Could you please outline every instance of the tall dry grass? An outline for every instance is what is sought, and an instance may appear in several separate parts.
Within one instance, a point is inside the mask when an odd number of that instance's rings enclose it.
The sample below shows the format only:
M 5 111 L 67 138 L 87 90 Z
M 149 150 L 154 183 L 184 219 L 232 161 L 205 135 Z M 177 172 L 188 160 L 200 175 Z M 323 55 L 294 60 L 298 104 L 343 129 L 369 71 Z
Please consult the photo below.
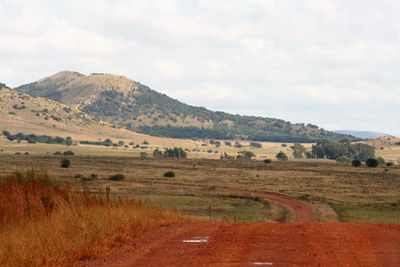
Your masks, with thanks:
M 135 201 L 108 201 L 106 197 L 92 194 L 84 190 L 79 191 L 61 187 L 55 184 L 44 174 L 38 174 L 33 171 L 23 174 L 16 174 L 6 177 L 0 177 L 0 266 L 71 266 L 78 265 L 79 261 L 103 254 L 120 243 L 125 242 L 145 232 L 167 224 L 187 222 L 193 220 L 162 209 L 147 208 Z

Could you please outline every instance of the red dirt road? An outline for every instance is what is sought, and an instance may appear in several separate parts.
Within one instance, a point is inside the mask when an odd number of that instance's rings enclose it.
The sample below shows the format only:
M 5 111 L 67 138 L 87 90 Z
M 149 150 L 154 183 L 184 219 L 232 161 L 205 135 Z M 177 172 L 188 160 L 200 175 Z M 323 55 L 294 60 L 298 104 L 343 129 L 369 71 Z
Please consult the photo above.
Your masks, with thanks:
M 294 223 L 290 224 L 266 223 L 251 223 L 241 224 L 219 223 L 201 223 L 193 225 L 185 225 L 166 227 L 147 234 L 130 245 L 127 245 L 108 257 L 91 262 L 87 266 L 282 266 L 289 267 L 293 266 L 312 267 L 316 266 L 383 267 L 400 267 L 400 225 L 376 225 L 337 223 Z
M 261 192 L 257 192 L 253 194 L 263 197 L 264 199 L 274 201 L 282 204 L 290 208 L 293 212 L 295 217 L 294 220 L 296 222 L 309 222 L 313 221 L 313 213 L 311 207 L 305 203 L 301 201 L 274 194 L 265 193 Z
M 116 267 L 147 266 L 257 266 L 312 267 L 316 266 L 343 267 L 400 267 L 400 225 L 381 225 L 338 223 L 312 223 L 312 210 L 306 203 L 296 200 L 289 199 L 282 196 L 264 193 L 256 193 L 264 198 L 284 204 L 293 210 L 296 223 L 246 223 L 242 224 L 222 223 L 202 223 L 170 226 L 151 232 L 120 248 L 110 255 L 82 264 L 86 266 L 112 266 Z

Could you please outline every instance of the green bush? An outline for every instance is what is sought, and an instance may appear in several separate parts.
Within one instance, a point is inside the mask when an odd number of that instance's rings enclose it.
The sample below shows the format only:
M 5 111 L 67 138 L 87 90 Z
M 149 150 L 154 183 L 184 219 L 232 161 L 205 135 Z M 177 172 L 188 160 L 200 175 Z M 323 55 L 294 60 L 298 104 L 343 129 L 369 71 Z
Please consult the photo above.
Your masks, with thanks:
M 340 156 L 342 157 L 339 157 L 336 159 L 337 163 L 346 164 L 350 163 L 353 161 L 348 157 L 344 156 Z
M 368 167 L 375 168 L 379 166 L 379 162 L 378 160 L 373 158 L 370 158 L 366 160 L 366 164 Z
M 288 156 L 282 151 L 280 151 L 276 156 L 277 159 L 281 161 L 286 161 L 288 160 Z
M 172 171 L 168 171 L 166 172 L 165 172 L 163 176 L 166 177 L 167 177 L 171 178 L 176 176 L 176 174 Z
M 70 160 L 68 159 L 65 159 L 61 160 L 61 167 L 64 168 L 69 168 L 70 166 Z
M 355 167 L 360 167 L 362 164 L 360 160 L 356 159 L 355 158 L 352 162 L 352 166 Z
M 109 180 L 114 181 L 121 181 L 125 180 L 126 177 L 122 174 L 116 174 L 111 176 L 110 175 Z

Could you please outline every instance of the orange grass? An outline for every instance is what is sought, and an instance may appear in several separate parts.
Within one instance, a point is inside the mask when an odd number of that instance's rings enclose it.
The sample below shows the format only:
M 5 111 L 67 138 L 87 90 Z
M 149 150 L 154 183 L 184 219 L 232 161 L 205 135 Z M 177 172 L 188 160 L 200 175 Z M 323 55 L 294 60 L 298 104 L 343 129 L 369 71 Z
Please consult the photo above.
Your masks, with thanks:
M 52 183 L 46 175 L 39 175 L 33 171 L 23 175 L 19 174 L 0 178 L 0 266 L 73 266 L 79 264 L 79 260 L 83 260 L 104 254 L 111 248 L 136 237 L 145 232 L 167 224 L 189 222 L 194 220 L 165 210 L 145 207 L 136 201 L 108 201 L 105 197 L 91 194 L 83 190 L 78 191 L 60 187 Z

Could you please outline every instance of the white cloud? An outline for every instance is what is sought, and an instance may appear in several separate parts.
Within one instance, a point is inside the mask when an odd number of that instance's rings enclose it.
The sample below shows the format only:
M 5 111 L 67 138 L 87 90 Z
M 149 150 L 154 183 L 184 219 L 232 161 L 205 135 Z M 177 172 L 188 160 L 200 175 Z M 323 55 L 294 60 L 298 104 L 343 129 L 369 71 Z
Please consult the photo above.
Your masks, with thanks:
M 176 78 L 181 78 L 184 73 L 184 70 L 181 64 L 175 61 L 171 60 L 157 60 L 155 63 L 155 67 L 159 70 L 161 75 L 165 75 L 169 77 L 169 78 L 173 78 L 178 79 Z
M 96 72 L 120 73 L 150 85 L 155 89 L 197 105 L 234 112 L 279 117 L 296 121 L 316 123 L 330 127 L 347 128 L 379 129 L 400 135 L 395 115 L 400 113 L 400 58 L 398 54 L 400 47 L 400 4 L 395 1 L 353 0 L 278 0 L 223 0 L 219 1 L 205 0 L 194 1 L 176 0 L 155 1 L 121 0 L 54 1 L 48 0 L 0 0 L 0 80 L 14 86 L 33 80 L 60 70 L 71 69 L 85 73 Z M 365 115 L 372 111 L 377 116 Z

